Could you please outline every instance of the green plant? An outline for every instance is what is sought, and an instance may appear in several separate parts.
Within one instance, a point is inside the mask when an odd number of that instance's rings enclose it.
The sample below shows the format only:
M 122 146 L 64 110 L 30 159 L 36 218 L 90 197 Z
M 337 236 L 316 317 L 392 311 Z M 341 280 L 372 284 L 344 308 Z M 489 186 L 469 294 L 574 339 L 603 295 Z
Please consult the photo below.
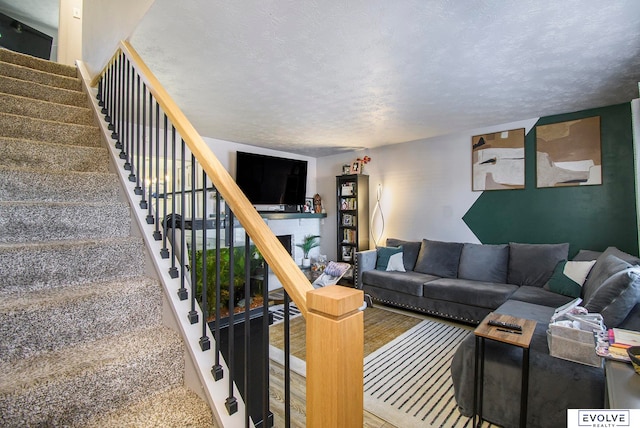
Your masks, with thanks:
M 306 235 L 303 239 L 302 243 L 296 244 L 296 246 L 302 249 L 303 253 L 303 258 L 308 259 L 310 250 L 320 245 L 320 235 Z
M 206 253 L 207 310 L 210 316 L 215 316 L 216 306 L 216 249 L 208 249 Z M 221 308 L 228 308 L 230 301 L 230 275 L 231 269 L 229 248 L 221 248 L 219 253 L 220 291 L 220 304 Z M 233 268 L 234 276 L 233 283 L 235 300 L 234 298 L 234 304 L 244 296 L 245 274 L 245 251 L 244 247 L 236 247 L 233 253 Z M 195 258 L 196 297 L 202 306 L 203 274 L 203 251 L 196 251 Z M 250 263 L 250 274 L 255 273 L 258 269 L 263 267 L 263 259 L 255 246 L 251 244 L 249 253 Z

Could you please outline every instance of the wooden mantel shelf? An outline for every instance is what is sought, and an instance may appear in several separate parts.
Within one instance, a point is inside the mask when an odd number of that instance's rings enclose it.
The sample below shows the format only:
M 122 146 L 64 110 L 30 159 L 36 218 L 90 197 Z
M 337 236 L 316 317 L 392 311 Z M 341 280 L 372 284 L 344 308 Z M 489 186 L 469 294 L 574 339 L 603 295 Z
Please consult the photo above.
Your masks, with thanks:
M 297 219 L 327 218 L 327 213 L 300 213 L 278 212 L 265 212 L 261 211 L 259 213 L 262 218 L 274 220 Z

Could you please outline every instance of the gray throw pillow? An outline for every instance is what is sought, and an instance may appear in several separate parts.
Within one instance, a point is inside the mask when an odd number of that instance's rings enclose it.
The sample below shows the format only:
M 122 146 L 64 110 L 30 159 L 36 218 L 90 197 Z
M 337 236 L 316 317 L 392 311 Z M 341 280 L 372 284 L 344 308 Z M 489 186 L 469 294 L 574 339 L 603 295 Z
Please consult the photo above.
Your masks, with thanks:
M 597 260 L 597 259 L 602 253 L 602 252 L 590 250 L 586 250 L 582 249 L 584 250 L 580 250 L 572 260 L 575 261 L 586 261 Z
M 597 259 L 596 263 L 590 273 L 583 287 L 583 292 L 582 297 L 584 302 L 588 302 L 592 295 L 603 283 L 607 279 L 616 273 L 640 263 L 638 258 L 623 252 L 615 247 L 608 247 Z
M 458 273 L 458 267 L 463 244 L 461 243 L 434 241 L 423 239 L 421 247 L 414 270 L 418 272 L 446 278 L 456 278 Z
M 556 266 L 560 261 L 567 260 L 569 247 L 569 243 L 553 244 L 534 244 L 510 243 L 509 267 L 507 283 L 518 285 L 522 285 L 538 287 L 543 287 L 547 282 L 553 273 Z
M 509 252 L 509 246 L 505 244 L 501 245 L 489 245 L 465 243 L 461 253 L 458 274 L 458 278 L 487 282 L 502 283 L 506 283 L 508 270 Z
M 402 246 L 403 250 L 403 260 L 404 266 L 406 271 L 410 271 L 414 270 L 416 262 L 421 246 L 421 241 L 406 241 L 398 239 L 392 238 L 388 238 L 386 241 L 386 247 L 397 247 Z
M 636 267 L 632 267 L 616 273 L 607 279 L 596 291 L 587 302 L 584 307 L 591 313 L 600 313 L 603 317 L 606 328 L 614 328 L 619 326 L 625 319 L 631 310 L 639 300 L 640 294 L 640 268 Z

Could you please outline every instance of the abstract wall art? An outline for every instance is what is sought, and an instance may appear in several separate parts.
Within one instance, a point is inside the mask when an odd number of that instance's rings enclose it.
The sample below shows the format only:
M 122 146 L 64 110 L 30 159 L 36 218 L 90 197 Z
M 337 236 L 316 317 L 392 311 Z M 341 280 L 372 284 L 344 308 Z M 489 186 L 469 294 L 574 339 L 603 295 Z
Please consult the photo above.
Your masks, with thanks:
M 536 172 L 538 188 L 589 185 L 602 185 L 602 165 L 600 129 L 600 116 L 582 119 L 544 125 L 536 127 Z
M 472 191 L 494 190 L 523 189 L 525 182 L 525 128 L 511 130 L 474 136 L 472 136 Z

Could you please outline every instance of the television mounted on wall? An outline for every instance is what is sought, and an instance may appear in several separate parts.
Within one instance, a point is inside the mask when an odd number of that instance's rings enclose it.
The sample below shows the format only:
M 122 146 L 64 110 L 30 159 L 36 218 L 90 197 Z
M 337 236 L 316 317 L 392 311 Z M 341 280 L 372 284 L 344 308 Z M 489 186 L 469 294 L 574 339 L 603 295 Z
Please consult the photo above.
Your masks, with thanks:
M 307 173 L 307 161 L 301 160 L 277 157 L 238 151 L 236 155 L 236 182 L 253 205 L 269 205 L 274 210 L 282 210 L 291 211 L 291 208 L 280 208 L 280 206 L 297 207 L 305 204 Z

